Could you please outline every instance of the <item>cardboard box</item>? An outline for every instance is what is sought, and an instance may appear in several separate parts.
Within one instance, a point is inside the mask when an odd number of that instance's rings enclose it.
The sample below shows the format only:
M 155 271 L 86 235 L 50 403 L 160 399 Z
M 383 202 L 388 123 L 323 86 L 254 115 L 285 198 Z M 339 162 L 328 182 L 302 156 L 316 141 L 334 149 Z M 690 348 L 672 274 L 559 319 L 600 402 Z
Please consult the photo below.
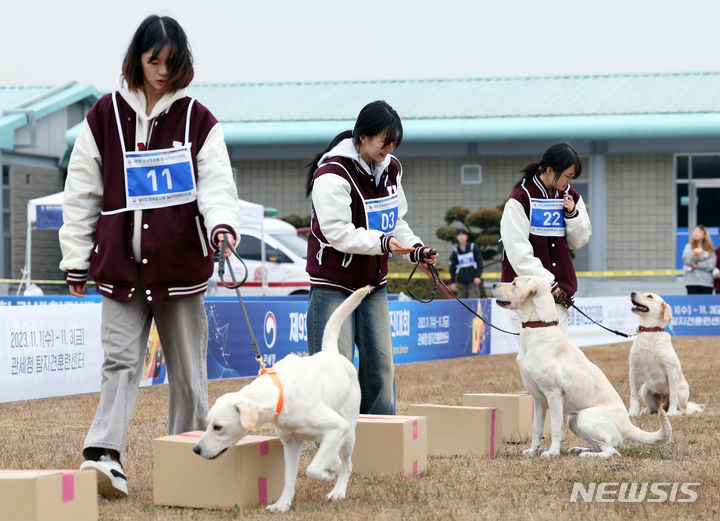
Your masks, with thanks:
M 532 397 L 528 394 L 470 393 L 463 395 L 463 406 L 503 408 L 502 437 L 503 441 L 510 443 L 526 442 L 531 440 L 534 414 L 534 406 Z
M 98 517 L 97 494 L 97 479 L 95 471 L 63 470 L 0 470 L 0 521 L 96 521 Z
M 412 404 L 409 408 L 408 414 L 427 417 L 428 441 L 428 454 L 435 455 L 474 454 L 472 455 L 495 457 L 502 443 L 502 429 L 503 413 L 502 409 L 494 408 L 424 404 Z
M 241 507 L 272 503 L 279 497 L 283 486 L 284 475 L 283 448 L 279 438 L 263 436 L 246 436 L 216 459 L 208 460 L 194 453 L 192 449 L 202 435 L 202 431 L 182 434 L 167 436 L 154 440 L 154 503 L 161 505 L 206 508 L 218 507 L 225 508 L 237 505 Z
M 359 474 L 383 473 L 406 474 L 417 474 L 425 471 L 427 467 L 427 421 L 425 417 L 414 416 L 368 415 L 360 414 L 356 427 L 356 441 L 352 457 L 353 472 Z

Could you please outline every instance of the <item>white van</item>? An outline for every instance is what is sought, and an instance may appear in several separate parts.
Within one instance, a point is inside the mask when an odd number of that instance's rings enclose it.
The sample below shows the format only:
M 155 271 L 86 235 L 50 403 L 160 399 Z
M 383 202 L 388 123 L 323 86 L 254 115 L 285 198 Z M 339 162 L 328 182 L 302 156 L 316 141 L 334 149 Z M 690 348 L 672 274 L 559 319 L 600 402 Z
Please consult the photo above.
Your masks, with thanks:
M 242 296 L 282 296 L 308 294 L 310 287 L 310 278 L 306 271 L 307 239 L 298 233 L 293 225 L 279 219 L 265 217 L 262 224 L 244 226 L 240 230 L 241 240 L 236 250 L 247 266 L 248 274 L 247 280 L 240 289 Z M 208 286 L 207 296 L 236 296 L 236 291 L 222 286 L 217 271 L 217 262 Z M 244 277 L 245 271 L 242 265 L 232 254 L 229 259 L 238 282 Z M 224 276 L 225 283 L 232 283 L 227 265 Z M 265 250 L 265 261 L 262 256 L 263 245 Z

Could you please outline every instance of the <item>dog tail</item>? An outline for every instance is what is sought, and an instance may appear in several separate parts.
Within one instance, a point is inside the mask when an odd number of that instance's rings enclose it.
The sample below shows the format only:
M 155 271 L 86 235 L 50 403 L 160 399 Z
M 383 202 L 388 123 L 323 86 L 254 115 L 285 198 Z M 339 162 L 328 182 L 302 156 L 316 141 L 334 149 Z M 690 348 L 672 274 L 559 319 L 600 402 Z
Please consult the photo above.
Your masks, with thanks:
M 372 290 L 372 286 L 368 285 L 353 292 L 339 307 L 335 309 L 328 321 L 323 334 L 322 345 L 322 351 L 329 351 L 338 352 L 337 342 L 341 328 L 344 322 L 365 297 Z
M 655 445 L 659 446 L 668 444 L 671 440 L 672 436 L 672 428 L 668 417 L 663 407 L 659 407 L 658 414 L 660 422 L 660 429 L 654 432 L 647 432 L 631 424 L 630 434 L 626 439 L 637 442 L 650 445 Z

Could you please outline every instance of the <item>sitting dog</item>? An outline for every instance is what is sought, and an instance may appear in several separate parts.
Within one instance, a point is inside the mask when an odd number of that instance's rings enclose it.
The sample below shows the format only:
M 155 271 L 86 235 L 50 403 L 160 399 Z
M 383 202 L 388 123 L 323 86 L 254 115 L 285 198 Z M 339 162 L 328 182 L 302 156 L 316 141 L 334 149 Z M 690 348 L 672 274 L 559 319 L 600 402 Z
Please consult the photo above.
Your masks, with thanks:
M 586 358 L 585 354 L 573 344 L 557 325 L 557 316 L 549 285 L 542 277 L 522 276 L 509 283 L 496 284 L 493 291 L 499 306 L 518 311 L 522 323 L 517 360 L 523 383 L 535 401 L 535 418 L 531 447 L 522 452 L 528 457 L 540 452 L 546 411 L 550 409 L 552 441 L 549 450 L 542 453 L 543 457 L 558 456 L 560 451 L 564 415 L 568 417 L 568 426 L 573 433 L 590 444 L 592 448 L 578 447 L 570 449 L 584 457 L 594 456 L 607 457 L 620 454 L 616 449 L 626 440 L 653 445 L 664 445 L 671 441 L 672 428 L 663 410 L 660 414 L 660 430 L 651 433 L 641 430 L 631 423 L 623 401 L 600 369 Z
M 640 327 L 629 354 L 630 402 L 629 414 L 633 416 L 657 412 L 662 406 L 670 416 L 700 412 L 705 407 L 689 401 L 689 386 L 683 374 L 679 360 L 673 348 L 670 335 L 665 330 L 666 325 L 672 320 L 672 313 L 669 305 L 658 295 L 651 293 L 637 293 L 631 292 L 632 312 L 638 315 Z M 646 407 L 640 411 L 638 396 L 638 390 Z
M 215 458 L 246 435 L 268 422 L 273 425 L 284 447 L 284 487 L 276 503 L 267 506 L 267 511 L 286 512 L 292 504 L 303 440 L 319 442 L 319 449 L 306 471 L 307 477 L 328 481 L 336 479 L 335 486 L 326 497 L 331 500 L 344 499 L 352 467 L 351 458 L 355 442 L 355 429 L 360 406 L 361 394 L 356 370 L 352 362 L 338 352 L 337 339 L 343 322 L 371 290 L 369 285 L 354 292 L 332 313 L 324 331 L 321 351 L 311 356 L 301 357 L 290 354 L 273 366 L 276 375 L 262 374 L 238 392 L 225 394 L 218 399 L 208 413 L 207 429 L 194 448 L 195 452 L 204 458 Z

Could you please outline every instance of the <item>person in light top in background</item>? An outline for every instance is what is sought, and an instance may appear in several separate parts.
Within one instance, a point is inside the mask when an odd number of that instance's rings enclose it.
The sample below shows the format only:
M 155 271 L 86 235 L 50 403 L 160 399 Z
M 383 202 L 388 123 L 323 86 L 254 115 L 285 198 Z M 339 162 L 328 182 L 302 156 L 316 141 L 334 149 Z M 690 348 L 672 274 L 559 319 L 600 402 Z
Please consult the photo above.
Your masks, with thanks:
M 685 278 L 684 282 L 688 294 L 712 294 L 715 282 L 712 270 L 716 269 L 717 257 L 707 230 L 705 226 L 701 225 L 697 225 L 692 229 L 690 240 L 683 250 L 683 258 L 685 273 Z
M 451 253 L 449 269 L 450 275 L 450 289 L 454 292 L 461 298 L 480 298 L 481 294 L 480 289 L 480 285 L 482 281 L 483 264 L 482 253 L 473 243 L 468 243 L 468 235 L 466 230 L 459 228 L 456 233 L 457 246 L 454 247 Z
M 192 58 L 185 33 L 177 21 L 169 17 L 149 16 L 139 25 L 126 52 L 122 68 L 124 83 L 119 90 L 101 98 L 89 111 L 77 139 L 69 163 L 63 203 L 63 225 L 58 234 L 63 256 L 59 269 L 66 272 L 70 294 L 82 298 L 89 270 L 102 297 L 101 341 L 104 352 L 100 398 L 97 413 L 84 441 L 82 469 L 96 470 L 99 494 L 109 497 L 128 496 L 128 487 L 123 465 L 128 426 L 137 397 L 151 323 L 155 322 L 164 353 L 169 379 L 169 433 L 204 430 L 208 406 L 206 361 L 208 325 L 203 302 L 208 280 L 213 271 L 213 253 L 225 236 L 232 246 L 240 224 L 236 188 L 221 127 L 209 110 L 188 96 L 186 88 L 194 76 Z
M 373 286 L 372 294 L 366 297 L 343 326 L 338 343 L 340 352 L 353 361 L 355 342 L 359 352 L 359 379 L 362 393 L 360 413 L 393 415 L 395 410 L 394 370 L 386 284 L 389 254 L 403 255 L 413 263 L 435 264 L 437 256 L 412 231 L 404 219 L 408 209 L 401 182 L 403 172 L 399 161 L 391 154 L 402 142 L 403 128 L 397 112 L 383 100 L 367 104 L 360 112 L 353 129 L 338 134 L 327 147 L 309 161 L 306 194 L 312 200 L 311 223 L 308 244 L 307 268 L 311 281 L 307 315 L 309 353 L 313 354 L 321 350 L 322 335 L 330 315 L 354 289 L 369 285 Z
M 549 283 L 556 305 L 560 327 L 567 333 L 569 312 L 577 287 L 577 279 L 570 252 L 587 244 L 591 235 L 591 225 L 584 202 L 579 193 L 570 186 L 570 182 L 581 175 L 582 166 L 576 151 L 567 143 L 555 143 L 546 150 L 539 161 L 531 162 L 522 169 L 523 176 L 514 187 L 505 205 L 501 219 L 500 231 L 503 248 L 501 278 L 503 282 L 510 282 L 517 276 L 532 275 L 541 277 Z M 521 324 L 516 320 L 517 329 Z

